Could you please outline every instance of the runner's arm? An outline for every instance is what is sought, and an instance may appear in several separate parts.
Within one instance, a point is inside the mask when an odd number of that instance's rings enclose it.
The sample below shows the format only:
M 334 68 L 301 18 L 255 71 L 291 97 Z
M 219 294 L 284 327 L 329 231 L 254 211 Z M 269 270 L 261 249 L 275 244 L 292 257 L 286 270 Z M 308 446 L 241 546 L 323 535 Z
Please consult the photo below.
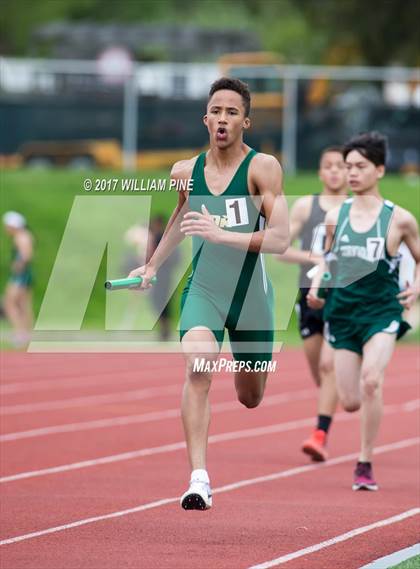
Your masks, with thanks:
M 298 199 L 293 205 L 290 212 L 290 242 L 292 243 L 301 235 L 303 228 L 309 217 L 312 203 L 312 196 L 305 196 Z M 318 264 L 322 258 L 318 255 L 314 255 L 310 250 L 304 250 L 291 246 L 283 254 L 274 256 L 279 261 L 289 263 L 295 263 L 304 265 L 309 264 Z
M 405 210 L 404 215 L 402 220 L 403 240 L 406 244 L 416 263 L 416 269 L 413 283 L 409 284 L 408 287 L 397 296 L 400 300 L 400 303 L 406 308 L 410 308 L 416 301 L 420 293 L 420 243 L 419 230 L 417 222 L 413 215 Z
M 313 278 L 310 290 L 307 296 L 307 301 L 309 306 L 314 309 L 318 309 L 323 307 L 326 301 L 318 296 L 319 290 L 324 273 L 329 271 L 328 265 L 324 256 L 318 266 L 318 270 Z M 333 243 L 335 231 L 338 220 L 339 208 L 335 208 L 327 213 L 325 219 L 326 230 L 325 249 L 325 253 L 327 253 L 331 250 Z
M 224 230 L 216 226 L 212 217 L 203 205 L 202 213 L 192 212 L 186 214 L 181 225 L 181 230 L 186 235 L 196 235 L 210 242 L 252 252 L 273 253 L 283 253 L 290 244 L 289 237 L 288 216 L 287 205 L 282 188 L 282 182 L 283 176 L 281 166 L 273 156 L 260 154 L 251 162 L 252 172 L 251 178 L 258 191 L 258 195 L 255 200 L 260 202 L 261 209 L 267 221 L 267 227 L 263 230 L 251 233 L 242 233 Z
M 183 215 L 188 209 L 188 191 L 180 191 L 178 194 L 178 203 L 171 215 L 166 227 L 163 235 L 157 247 L 149 261 L 144 265 L 135 269 L 129 273 L 128 278 L 140 276 L 144 279 L 140 288 L 149 288 L 151 279 L 155 276 L 159 268 L 172 253 L 184 238 L 184 234 L 180 230 L 180 226 Z M 171 179 L 180 180 L 185 180 L 191 178 L 194 159 L 193 160 L 183 161 L 177 163 L 173 166 L 170 177 Z

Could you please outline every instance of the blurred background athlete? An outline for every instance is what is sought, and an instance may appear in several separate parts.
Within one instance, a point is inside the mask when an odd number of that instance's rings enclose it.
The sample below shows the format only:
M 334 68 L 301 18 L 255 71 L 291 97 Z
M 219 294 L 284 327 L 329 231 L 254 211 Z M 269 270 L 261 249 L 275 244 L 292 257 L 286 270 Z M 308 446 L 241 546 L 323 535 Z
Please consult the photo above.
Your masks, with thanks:
M 341 204 L 347 198 L 347 176 L 341 147 L 332 146 L 325 149 L 321 154 L 318 174 L 323 187 L 320 193 L 299 198 L 290 210 L 290 234 L 291 242 L 298 238 L 300 239 L 300 249 L 291 246 L 283 255 L 275 256 L 279 261 L 300 264 L 299 293 L 296 309 L 299 320 L 299 328 L 305 354 L 313 379 L 319 388 L 318 405 L 318 413 L 316 427 L 311 435 L 302 445 L 302 450 L 316 461 L 325 461 L 328 457 L 326 446 L 327 436 L 337 404 L 337 397 L 333 359 L 333 350 L 323 336 L 324 330 L 323 310 L 309 307 L 306 299 L 312 280 L 307 276 L 307 272 L 321 261 L 326 234 L 325 221 L 326 213 Z
M 33 236 L 27 226 L 25 216 L 12 210 L 3 214 L 3 222 L 5 230 L 12 240 L 12 255 L 9 279 L 7 283 L 3 299 L 3 309 L 13 329 L 12 343 L 17 347 L 24 347 L 28 344 L 33 326 L 32 289 L 33 282 L 32 263 L 34 244 Z

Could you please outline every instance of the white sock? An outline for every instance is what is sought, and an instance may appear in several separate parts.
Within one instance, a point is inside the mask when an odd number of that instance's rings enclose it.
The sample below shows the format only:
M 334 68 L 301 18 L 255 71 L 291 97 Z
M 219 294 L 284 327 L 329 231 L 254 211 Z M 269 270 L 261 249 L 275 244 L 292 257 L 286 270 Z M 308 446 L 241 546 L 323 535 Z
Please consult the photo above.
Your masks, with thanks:
M 204 469 L 196 469 L 192 471 L 191 476 L 191 480 L 196 480 L 209 484 L 209 477 L 207 471 Z

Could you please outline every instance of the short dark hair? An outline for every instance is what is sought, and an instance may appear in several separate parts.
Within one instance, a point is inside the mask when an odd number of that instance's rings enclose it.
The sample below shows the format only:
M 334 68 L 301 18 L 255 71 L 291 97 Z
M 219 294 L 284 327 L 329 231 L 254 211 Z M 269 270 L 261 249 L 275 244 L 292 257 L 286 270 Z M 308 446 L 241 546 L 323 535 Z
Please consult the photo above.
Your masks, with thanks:
M 249 89 L 248 85 L 240 80 L 227 77 L 222 77 L 214 82 L 211 86 L 209 93 L 208 100 L 210 100 L 214 93 L 220 90 L 229 90 L 233 91 L 237 93 L 242 97 L 242 101 L 245 109 L 245 116 L 248 117 L 250 112 L 251 98 Z
M 345 160 L 350 152 L 354 150 L 358 151 L 363 156 L 377 166 L 385 165 L 387 156 L 387 149 L 388 145 L 386 137 L 377 131 L 372 131 L 370 132 L 363 132 L 351 138 L 344 146 L 343 156 Z
M 320 158 L 320 162 L 325 154 L 332 152 L 336 152 L 342 155 L 343 155 L 343 146 L 337 145 L 333 145 L 326 147 L 321 151 Z

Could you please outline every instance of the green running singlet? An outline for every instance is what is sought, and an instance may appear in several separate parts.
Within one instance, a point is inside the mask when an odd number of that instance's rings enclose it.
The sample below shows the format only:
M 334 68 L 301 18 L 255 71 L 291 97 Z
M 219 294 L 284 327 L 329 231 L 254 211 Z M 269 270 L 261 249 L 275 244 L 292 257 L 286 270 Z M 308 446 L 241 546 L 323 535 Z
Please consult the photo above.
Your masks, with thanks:
M 232 351 L 236 360 L 243 361 L 270 361 L 272 356 L 273 332 L 273 290 L 266 273 L 263 255 L 205 241 L 194 235 L 192 239 L 193 251 L 192 271 L 182 295 L 180 331 L 181 339 L 187 331 L 194 327 L 203 326 L 211 330 L 221 348 L 224 335 L 224 328 L 228 330 Z M 193 188 L 189 195 L 189 207 L 191 211 L 202 212 L 202 204 L 206 207 L 217 225 L 225 230 L 250 234 L 264 228 L 265 219 L 258 209 L 249 193 L 247 179 L 249 163 L 256 154 L 255 150 L 251 149 L 241 164 L 224 192 L 217 196 L 213 195 L 207 186 L 204 174 L 206 156 L 205 152 L 198 156 L 192 173 Z
M 28 288 L 33 285 L 33 278 L 32 267 L 31 263 L 27 263 L 24 268 L 21 272 L 10 271 L 9 281 L 21 287 Z M 13 246 L 12 253 L 12 264 L 16 261 L 20 261 L 21 257 L 19 252 L 17 248 Z
M 394 209 L 394 203 L 385 200 L 379 215 L 371 228 L 366 232 L 357 232 L 352 229 L 350 221 L 350 210 L 354 198 L 349 198 L 341 206 L 333 244 L 330 255 L 333 267 L 333 287 L 328 292 L 324 314 L 327 326 L 326 336 L 331 345 L 337 349 L 346 349 L 362 354 L 364 344 L 375 334 L 380 332 L 395 333 L 399 339 L 410 327 L 402 318 L 403 307 L 397 298 L 399 291 L 399 264 L 401 255 L 390 256 L 386 247 L 386 238 Z

